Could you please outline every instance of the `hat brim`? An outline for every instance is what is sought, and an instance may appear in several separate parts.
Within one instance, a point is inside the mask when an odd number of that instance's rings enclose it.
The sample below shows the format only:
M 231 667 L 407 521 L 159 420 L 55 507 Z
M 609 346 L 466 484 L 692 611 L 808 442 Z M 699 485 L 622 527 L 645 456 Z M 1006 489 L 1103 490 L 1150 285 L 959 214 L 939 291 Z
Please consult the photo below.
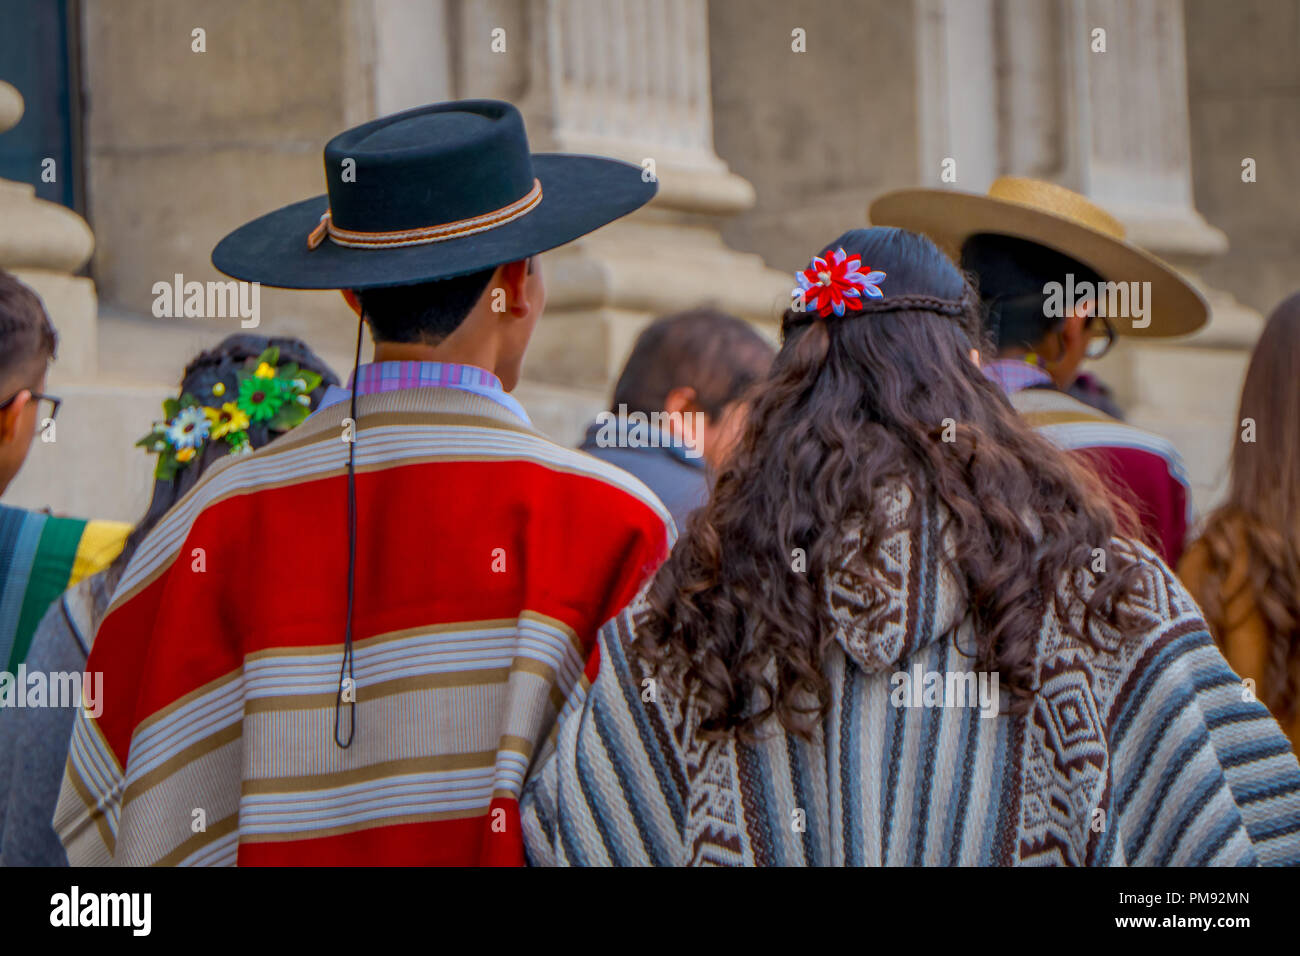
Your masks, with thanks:
M 1083 225 L 1027 205 L 976 194 L 939 189 L 906 189 L 883 194 L 872 203 L 867 214 L 872 224 L 904 228 L 930 237 L 959 263 L 961 246 L 971 235 L 990 233 L 1033 241 L 1079 261 L 1107 281 L 1146 281 L 1151 283 L 1146 327 L 1126 321 L 1111 323 L 1119 335 L 1154 338 L 1180 336 L 1197 331 L 1208 321 L 1209 307 L 1201 294 L 1169 265 L 1141 248 Z
M 640 166 L 601 157 L 561 154 L 533 154 L 534 172 L 542 187 L 542 199 L 529 213 L 498 227 L 458 239 L 389 249 L 362 249 L 337 245 L 327 238 L 313 251 L 306 240 L 329 205 L 325 195 L 288 205 L 241 226 L 222 239 L 212 251 L 212 264 L 220 271 L 236 279 L 290 289 L 365 289 L 422 283 L 468 274 L 522 259 L 561 246 L 641 207 L 656 194 L 657 182 L 644 182 Z

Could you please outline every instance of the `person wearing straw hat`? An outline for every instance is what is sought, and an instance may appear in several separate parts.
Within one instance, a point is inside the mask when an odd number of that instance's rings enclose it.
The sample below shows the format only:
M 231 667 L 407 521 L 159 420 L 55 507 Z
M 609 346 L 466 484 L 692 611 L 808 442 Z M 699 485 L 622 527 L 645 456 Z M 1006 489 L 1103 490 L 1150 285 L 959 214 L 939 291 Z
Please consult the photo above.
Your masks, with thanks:
M 544 438 L 511 394 L 546 295 L 537 256 L 636 210 L 656 193 L 637 166 L 601 157 L 530 153 L 521 114 L 507 102 L 476 100 L 431 105 L 375 120 L 337 135 L 323 150 L 328 193 L 271 212 L 235 230 L 213 250 L 213 265 L 233 278 L 287 288 L 344 290 L 372 331 L 374 362 L 355 365 L 348 392 L 326 400 L 291 436 L 215 466 L 139 546 L 118 587 L 86 666 L 104 674 L 102 715 L 79 714 L 59 805 L 89 808 L 74 864 L 523 864 L 517 797 L 526 772 L 567 697 L 596 673 L 595 630 L 629 601 L 672 546 L 672 522 L 658 498 L 627 472 Z M 252 420 L 273 420 L 292 399 L 293 377 L 260 371 L 240 385 L 240 408 Z
M 1181 555 L 1188 522 L 1189 488 L 1186 466 L 1170 441 L 1127 424 L 1068 394 L 1085 360 L 1101 358 L 1119 337 L 1156 338 L 1189 335 L 1209 319 L 1205 299 L 1168 264 L 1126 240 L 1122 223 L 1082 195 L 1048 182 L 1016 177 L 1000 177 L 984 195 L 940 189 L 904 189 L 880 196 L 868 210 L 874 224 L 898 226 L 929 235 L 976 278 L 988 335 L 998 355 L 984 366 L 986 374 L 1003 388 L 1014 407 L 1057 444 L 1088 459 L 1115 497 L 1133 513 L 1127 518 L 1172 567 Z

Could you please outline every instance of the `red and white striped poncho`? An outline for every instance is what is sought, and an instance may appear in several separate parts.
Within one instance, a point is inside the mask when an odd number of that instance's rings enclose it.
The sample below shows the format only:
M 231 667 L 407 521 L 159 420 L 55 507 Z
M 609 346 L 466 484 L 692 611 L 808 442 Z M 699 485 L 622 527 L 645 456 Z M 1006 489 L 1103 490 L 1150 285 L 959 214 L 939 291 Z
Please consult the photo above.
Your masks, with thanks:
M 324 409 L 288 436 L 252 454 L 219 463 L 159 524 L 134 555 L 93 646 L 87 670 L 103 672 L 103 713 L 78 716 L 55 821 L 72 864 L 520 864 L 524 861 L 517 800 L 528 767 L 576 685 L 593 677 L 596 628 L 626 605 L 671 547 L 671 522 L 657 498 L 632 476 L 578 452 L 557 446 L 494 401 L 458 390 L 423 388 L 360 397 L 356 451 L 358 516 L 354 630 L 357 695 L 355 740 L 347 750 L 335 745 L 334 726 L 346 608 L 347 544 L 345 405 Z

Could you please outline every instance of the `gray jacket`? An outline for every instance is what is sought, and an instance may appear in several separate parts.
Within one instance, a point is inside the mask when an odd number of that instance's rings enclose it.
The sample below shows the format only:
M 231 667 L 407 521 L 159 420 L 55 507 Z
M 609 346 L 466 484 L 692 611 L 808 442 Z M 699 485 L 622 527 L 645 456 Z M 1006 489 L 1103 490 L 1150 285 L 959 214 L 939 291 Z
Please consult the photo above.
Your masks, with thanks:
M 73 707 L 0 707 L 0 866 L 68 866 L 67 856 L 52 824 L 77 709 Z M 51 605 L 39 625 L 26 660 L 26 673 L 83 672 L 96 628 L 111 598 L 102 572 L 83 580 Z

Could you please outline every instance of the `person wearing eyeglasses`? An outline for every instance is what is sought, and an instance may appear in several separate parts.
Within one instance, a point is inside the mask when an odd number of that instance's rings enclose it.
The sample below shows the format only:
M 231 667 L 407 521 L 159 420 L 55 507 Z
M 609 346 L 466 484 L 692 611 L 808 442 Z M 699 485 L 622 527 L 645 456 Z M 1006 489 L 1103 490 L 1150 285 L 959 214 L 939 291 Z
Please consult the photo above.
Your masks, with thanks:
M 26 286 L 10 274 L 0 270 L 0 397 L 0 496 L 22 468 L 36 433 L 54 420 L 62 400 L 44 393 L 47 366 L 54 357 L 57 344 L 57 335 L 38 297 Z
M 47 607 L 68 588 L 106 568 L 121 551 L 130 528 L 126 523 L 80 520 L 0 504 L 0 650 L 0 672 L 17 675 L 25 659 L 34 632 Z M 36 435 L 49 429 L 59 411 L 60 399 L 45 392 L 46 371 L 57 349 L 57 335 L 38 295 L 12 275 L 0 269 L 0 496 L 5 492 L 25 462 Z M 0 689 L 0 707 L 13 705 L 8 696 L 23 694 L 14 682 L 8 684 L 10 695 Z
M 1202 296 L 1170 266 L 1125 239 L 1123 225 L 1082 195 L 1048 182 L 1002 176 L 982 195 L 939 189 L 908 189 L 881 196 L 870 209 L 872 223 L 922 231 L 948 250 L 978 285 L 986 334 L 997 354 L 982 366 L 1022 416 L 1058 445 L 1086 459 L 1106 484 L 1108 492 L 1128 511 L 1126 532 L 1143 538 L 1173 567 L 1182 553 L 1189 520 L 1189 480 L 1181 454 L 1169 440 L 1120 421 L 1079 380 L 1086 362 L 1104 357 L 1121 337 L 1169 337 L 1193 333 L 1208 320 L 1208 308 Z
M 35 410 L 35 420 L 38 424 L 38 429 L 44 428 L 54 421 L 62 402 L 61 398 L 29 389 L 20 389 L 0 404 L 0 412 L 12 413 L 12 420 L 7 413 L 4 420 L 6 440 L 11 435 L 11 429 L 7 426 L 14 425 L 12 435 L 27 434 L 26 430 L 17 427 L 23 412 Z M 12 472 L 7 469 L 0 492 L 1 493 L 20 468 L 30 444 L 30 438 L 25 445 L 17 443 L 13 451 L 20 453 Z M 31 437 L 35 436 L 35 431 L 31 431 Z

